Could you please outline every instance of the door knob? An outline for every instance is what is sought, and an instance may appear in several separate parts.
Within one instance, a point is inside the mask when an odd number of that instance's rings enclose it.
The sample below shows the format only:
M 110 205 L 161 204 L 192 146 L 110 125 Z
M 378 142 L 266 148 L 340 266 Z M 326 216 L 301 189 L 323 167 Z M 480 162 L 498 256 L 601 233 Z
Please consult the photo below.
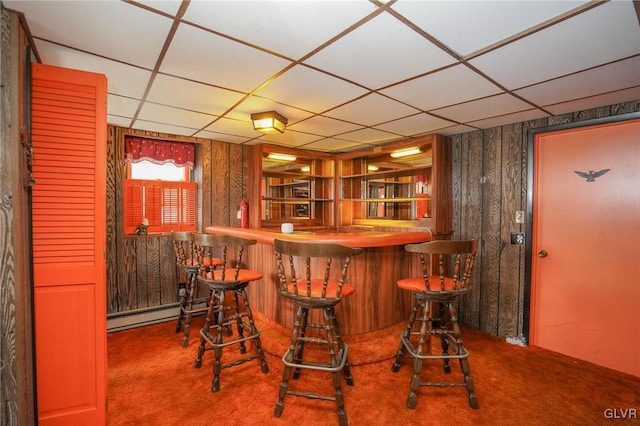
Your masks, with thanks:
M 542 258 L 546 257 L 548 254 L 545 250 L 541 250 L 540 252 L 539 250 L 538 256 Z

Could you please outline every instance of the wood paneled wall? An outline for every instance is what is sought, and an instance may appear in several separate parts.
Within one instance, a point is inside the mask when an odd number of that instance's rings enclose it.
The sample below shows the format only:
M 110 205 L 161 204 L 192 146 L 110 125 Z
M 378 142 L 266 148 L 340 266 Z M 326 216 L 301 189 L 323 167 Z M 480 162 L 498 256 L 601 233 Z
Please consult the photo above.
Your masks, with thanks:
M 593 109 L 461 134 L 453 137 L 453 189 L 454 239 L 480 238 L 480 254 L 476 261 L 474 272 L 475 289 L 464 297 L 460 310 L 460 319 L 463 324 L 497 336 L 520 338 L 525 334 L 523 330 L 523 305 L 525 281 L 525 246 L 510 244 L 510 232 L 525 232 L 526 224 L 515 224 L 515 211 L 520 210 L 527 211 L 527 175 L 528 171 L 527 132 L 532 129 L 605 117 L 640 111 L 640 100 Z
M 198 200 L 199 206 L 198 229 L 202 230 L 209 225 L 239 226 L 236 214 L 241 199 L 246 196 L 246 147 L 210 140 L 135 130 L 108 126 L 107 229 L 107 314 L 115 314 L 176 304 L 178 300 L 177 295 L 175 259 L 170 235 L 151 235 L 145 236 L 125 235 L 121 218 L 124 203 L 122 190 L 126 170 L 124 164 L 124 139 L 126 135 L 132 135 L 167 140 L 196 143 L 196 180 L 199 184 Z
M 31 248 L 29 224 L 29 196 L 31 180 L 30 169 L 30 142 L 27 131 L 26 92 L 29 64 L 29 48 L 26 34 L 21 26 L 19 16 L 9 11 L 0 2 L 0 229 L 0 425 L 36 425 L 33 345 L 32 329 L 33 325 L 31 308 L 33 299 L 30 259 Z
M 525 224 L 515 224 L 515 210 L 527 210 L 527 130 L 536 128 L 640 111 L 640 100 L 631 102 L 531 121 L 506 125 L 453 136 L 453 238 L 479 238 L 480 251 L 474 271 L 476 286 L 463 300 L 459 311 L 462 324 L 497 336 L 518 338 L 523 336 L 523 314 L 525 255 L 523 246 L 510 244 L 510 232 L 525 232 Z M 196 142 L 197 181 L 201 184 L 200 199 L 202 215 L 199 219 L 199 230 L 211 225 L 239 226 L 236 214 L 240 200 L 247 195 L 247 147 L 221 142 L 109 127 L 108 224 L 108 313 L 118 313 L 177 303 L 170 236 L 124 236 L 121 223 L 117 220 L 122 208 L 121 184 L 124 171 L 121 158 L 125 133 L 165 139 Z

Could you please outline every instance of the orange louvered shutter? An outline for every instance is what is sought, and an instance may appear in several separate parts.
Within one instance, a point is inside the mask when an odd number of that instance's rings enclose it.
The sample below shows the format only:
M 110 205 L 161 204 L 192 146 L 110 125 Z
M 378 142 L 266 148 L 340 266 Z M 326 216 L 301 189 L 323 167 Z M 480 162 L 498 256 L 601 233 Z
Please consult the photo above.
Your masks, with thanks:
M 149 220 L 148 232 L 168 232 L 181 230 L 192 231 L 197 230 L 197 183 L 189 182 L 157 181 L 126 179 L 124 187 L 124 206 L 125 233 L 134 233 L 144 218 Z
M 32 227 L 35 341 L 38 423 L 43 426 L 63 424 L 68 425 L 105 425 L 106 383 L 106 107 L 107 82 L 104 75 L 84 72 L 32 63 L 31 98 L 31 134 L 33 149 Z
M 193 231 L 197 230 L 197 187 L 195 183 L 187 182 L 183 182 L 181 185 L 181 224 L 182 222 L 181 230 L 186 231 Z
M 133 234 L 136 230 L 138 226 L 142 221 L 144 217 L 143 211 L 144 187 L 142 181 L 130 180 L 126 180 L 124 184 L 124 197 L 125 201 L 124 216 L 124 233 Z

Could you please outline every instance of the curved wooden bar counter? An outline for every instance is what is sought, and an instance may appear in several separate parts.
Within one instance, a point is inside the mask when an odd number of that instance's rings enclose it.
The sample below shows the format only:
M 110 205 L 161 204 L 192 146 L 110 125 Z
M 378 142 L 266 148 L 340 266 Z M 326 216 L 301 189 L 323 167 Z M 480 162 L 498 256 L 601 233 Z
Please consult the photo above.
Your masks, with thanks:
M 261 229 L 247 229 L 218 226 L 206 227 L 206 232 L 216 234 L 227 234 L 257 240 L 258 244 L 248 247 L 246 258 L 248 268 L 262 272 L 264 279 L 252 283 L 247 289 L 252 308 L 264 314 L 271 319 L 286 327 L 292 327 L 295 311 L 293 304 L 279 296 L 277 289 L 275 256 L 273 246 L 274 239 L 303 240 L 321 243 L 337 243 L 352 247 L 363 247 L 365 252 L 351 259 L 347 280 L 356 287 L 356 292 L 351 296 L 343 300 L 336 310 L 341 322 L 343 334 L 347 335 L 364 333 L 384 328 L 406 320 L 411 312 L 411 294 L 398 290 L 396 280 L 413 275 L 421 275 L 419 260 L 416 254 L 409 253 L 404 250 L 404 244 L 431 241 L 431 234 L 427 228 L 422 231 L 396 232 L 376 232 L 364 231 L 342 232 L 312 232 L 304 231 L 287 234 Z

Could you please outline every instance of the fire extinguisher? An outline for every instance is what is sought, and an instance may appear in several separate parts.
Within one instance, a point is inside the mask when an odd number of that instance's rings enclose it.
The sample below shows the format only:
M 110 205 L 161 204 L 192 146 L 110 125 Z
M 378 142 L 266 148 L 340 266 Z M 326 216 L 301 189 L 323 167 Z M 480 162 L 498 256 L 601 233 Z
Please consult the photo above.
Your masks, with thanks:
M 247 199 L 243 198 L 241 201 L 238 212 L 238 219 L 240 219 L 240 227 L 243 228 L 248 228 L 248 204 Z

